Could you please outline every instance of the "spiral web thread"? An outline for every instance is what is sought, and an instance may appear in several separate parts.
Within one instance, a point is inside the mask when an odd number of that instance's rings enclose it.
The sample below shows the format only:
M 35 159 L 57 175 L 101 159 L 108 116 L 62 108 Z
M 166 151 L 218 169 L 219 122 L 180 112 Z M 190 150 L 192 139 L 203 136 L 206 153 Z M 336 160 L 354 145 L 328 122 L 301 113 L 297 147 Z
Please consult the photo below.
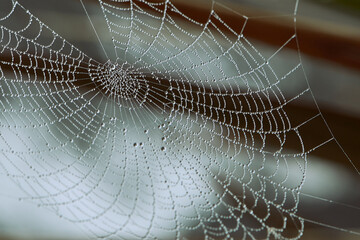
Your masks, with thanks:
M 311 150 L 333 139 L 326 140 L 312 148 L 305 148 L 300 129 L 321 115 L 297 121 L 287 114 L 287 105 L 308 93 L 310 88 L 305 88 L 290 98 L 283 95 L 282 84 L 302 74 L 301 61 L 282 75 L 275 70 L 273 58 L 291 41 L 296 41 L 295 31 L 274 55 L 265 58 L 240 31 L 232 30 L 216 11 L 221 4 L 213 1 L 207 21 L 199 22 L 183 14 L 172 1 L 149 2 L 144 0 L 132 1 L 123 0 L 99 1 L 98 5 L 108 26 L 108 33 L 112 38 L 112 46 L 103 45 L 103 51 L 112 51 L 115 57 L 102 62 L 96 61 L 57 34 L 15 0 L 11 2 L 11 11 L 0 19 L 0 97 L 1 115 L 0 126 L 1 168 L 27 195 L 28 199 L 54 211 L 60 216 L 84 227 L 96 237 L 113 239 L 156 238 L 248 238 L 253 239 L 270 238 L 299 239 L 304 231 L 304 220 L 296 215 L 300 191 L 306 176 L 307 155 Z M 290 138 L 299 147 L 291 152 L 285 145 Z M 244 16 L 241 30 L 246 28 L 248 17 Z M 294 1 L 294 20 L 298 1 Z

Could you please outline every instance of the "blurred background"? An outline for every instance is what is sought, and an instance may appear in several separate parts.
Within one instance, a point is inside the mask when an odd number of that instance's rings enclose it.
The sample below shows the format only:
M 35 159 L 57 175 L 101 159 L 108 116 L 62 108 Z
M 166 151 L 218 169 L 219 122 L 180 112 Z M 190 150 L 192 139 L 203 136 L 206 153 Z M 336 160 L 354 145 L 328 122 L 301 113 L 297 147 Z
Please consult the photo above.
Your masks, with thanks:
M 286 94 L 291 95 L 297 94 L 309 84 L 318 106 L 334 136 L 356 167 L 360 170 L 360 18 L 360 2 L 353 0 L 301 0 L 297 10 L 297 35 L 298 45 L 294 43 L 285 45 L 276 59 L 277 65 L 287 71 L 295 63 L 299 61 L 298 57 L 299 50 L 306 77 L 300 75 L 298 80 L 288 84 Z M 307 219 L 341 228 L 360 232 L 360 182 L 358 174 L 336 142 L 332 141 L 312 151 L 309 161 L 309 171 L 300 201 L 299 215 Z M 61 219 L 55 214 L 30 202 L 20 202 L 16 196 L 21 195 L 4 175 L 0 178 L 0 239 L 85 239 L 88 235 L 75 225 Z M 284 17 L 290 17 L 294 10 L 294 1 L 266 0 L 231 0 L 223 1 L 217 0 L 240 15 L 234 14 L 228 10 L 223 10 L 222 14 L 228 17 L 230 25 L 236 25 L 244 15 L 250 18 L 244 33 L 262 54 L 270 55 L 279 48 L 294 30 L 294 25 L 288 21 L 283 21 Z M 104 57 L 99 54 L 100 48 L 87 18 L 78 0 L 38 0 L 24 1 L 18 1 L 56 32 L 90 56 L 101 61 Z M 359 239 L 358 236 L 306 222 L 304 239 Z M 210 5 L 205 1 L 197 1 L 177 0 L 178 8 L 194 16 L 200 16 L 208 11 Z M 304 115 L 315 116 L 319 111 L 310 93 L 298 105 L 294 105 L 291 114 L 299 117 Z M 103 20 L 96 1 L 84 0 L 94 24 L 98 27 L 101 38 L 105 41 L 110 39 L 105 36 L 107 29 L 102 27 Z M 305 139 L 311 144 L 318 145 L 327 129 L 323 123 L 313 123 Z M 310 197 L 310 195 L 342 203 L 343 205 Z M 322 129 L 317 132 L 312 129 Z

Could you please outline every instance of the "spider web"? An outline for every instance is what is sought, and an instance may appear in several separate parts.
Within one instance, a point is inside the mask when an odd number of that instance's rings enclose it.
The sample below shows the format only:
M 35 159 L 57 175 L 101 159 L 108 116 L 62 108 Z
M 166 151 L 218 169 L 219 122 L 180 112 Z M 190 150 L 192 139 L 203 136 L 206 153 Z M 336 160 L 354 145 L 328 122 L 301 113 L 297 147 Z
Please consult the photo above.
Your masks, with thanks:
M 264 56 L 243 33 L 250 18 L 246 16 L 238 29 L 232 29 L 216 10 L 226 7 L 214 0 L 205 21 L 199 21 L 183 13 L 173 1 L 120 0 L 108 1 L 99 0 L 98 5 L 107 24 L 107 33 L 111 38 L 110 44 L 104 42 L 91 21 L 85 5 L 81 2 L 100 43 L 105 59 L 97 61 L 63 38 L 16 1 L 8 1 L 9 11 L 0 18 L 0 80 L 1 126 L 0 139 L 2 172 L 14 181 L 26 194 L 26 198 L 54 211 L 61 217 L 84 227 L 96 237 L 129 239 L 140 238 L 229 238 L 258 239 L 269 238 L 296 239 L 302 237 L 305 220 L 297 215 L 300 191 L 305 181 L 308 153 L 333 139 L 331 134 L 315 146 L 307 146 L 302 136 L 302 129 L 315 120 L 321 118 L 320 114 L 299 120 L 287 113 L 288 105 L 311 93 L 308 86 L 291 96 L 284 94 L 283 84 L 304 74 L 300 61 L 284 73 L 276 68 L 276 57 L 287 44 L 296 41 L 295 23 L 298 1 L 292 1 L 293 7 L 294 31 L 277 51 L 269 56 Z

